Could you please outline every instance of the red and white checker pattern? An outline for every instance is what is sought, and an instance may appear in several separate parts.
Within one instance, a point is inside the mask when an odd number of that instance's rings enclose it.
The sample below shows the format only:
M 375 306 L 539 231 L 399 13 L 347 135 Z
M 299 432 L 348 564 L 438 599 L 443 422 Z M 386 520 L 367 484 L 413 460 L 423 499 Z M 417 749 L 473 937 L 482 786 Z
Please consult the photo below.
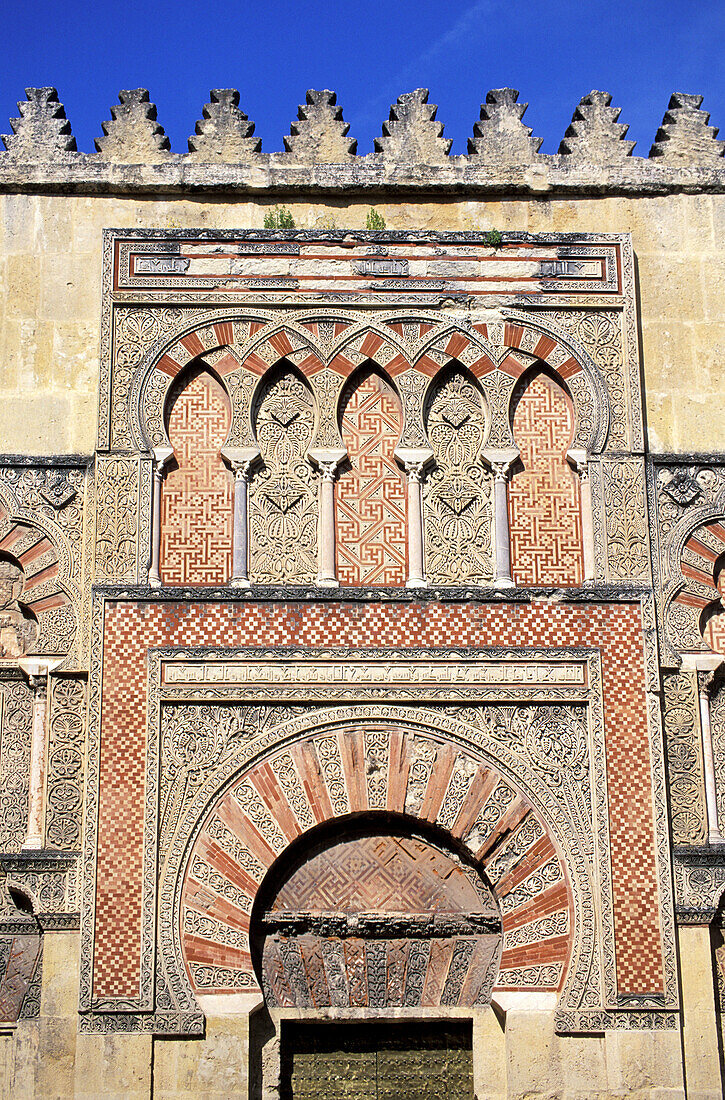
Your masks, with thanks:
M 598 648 L 602 655 L 617 977 L 619 993 L 652 992 L 664 988 L 644 671 L 642 630 L 639 604 L 562 604 L 537 600 L 530 604 L 360 603 L 141 603 L 107 602 L 102 697 L 101 778 L 96 906 L 94 990 L 96 997 L 133 997 L 138 995 L 141 960 L 140 914 L 145 757 L 146 650 L 151 646 L 215 645 L 222 637 L 227 645 L 388 646 L 424 645 L 587 646 Z M 551 911 L 561 908 L 560 898 Z

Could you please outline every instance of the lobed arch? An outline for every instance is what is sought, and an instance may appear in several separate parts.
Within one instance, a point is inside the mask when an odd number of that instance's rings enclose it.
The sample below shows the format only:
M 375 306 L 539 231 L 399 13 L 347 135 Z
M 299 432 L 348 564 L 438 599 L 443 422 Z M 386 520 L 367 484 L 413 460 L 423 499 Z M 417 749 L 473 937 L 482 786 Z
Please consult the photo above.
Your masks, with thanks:
M 172 926 L 175 947 L 164 951 L 168 963 L 175 958 L 183 969 L 183 983 L 194 997 L 208 993 L 259 992 L 249 941 L 250 920 L 258 892 L 269 870 L 292 843 L 305 843 L 321 825 L 340 829 L 364 815 L 379 814 L 381 824 L 392 814 L 404 818 L 414 827 L 434 831 L 492 883 L 502 915 L 503 953 L 493 993 L 535 989 L 569 999 L 581 996 L 582 975 L 591 965 L 592 938 L 581 930 L 591 908 L 590 884 L 576 852 L 567 854 L 559 830 L 537 800 L 503 762 L 431 725 L 392 715 L 372 719 L 311 716 L 297 725 L 296 735 L 262 753 L 252 765 L 238 771 L 205 803 L 179 865 Z
M 577 423 L 575 446 L 593 454 L 602 450 L 607 437 L 610 416 L 606 385 L 591 358 L 540 317 L 504 310 L 500 320 L 472 323 L 437 315 L 388 314 L 362 320 L 357 316 L 316 310 L 280 319 L 267 315 L 229 315 L 203 323 L 165 342 L 141 367 L 132 387 L 132 403 L 137 409 L 139 443 L 150 449 L 168 447 L 161 411 L 172 381 L 193 358 L 200 357 L 218 373 L 231 395 L 235 416 L 230 441 L 242 446 L 250 443 L 249 392 L 264 374 L 285 358 L 308 378 L 319 400 L 337 400 L 345 380 L 366 360 L 372 360 L 392 378 L 398 378 L 407 420 L 403 438 L 407 446 L 422 444 L 421 389 L 454 359 L 470 370 L 486 389 L 494 418 L 506 421 L 511 391 L 527 362 L 541 361 L 561 380 L 574 400 Z M 332 446 L 328 423 L 317 446 Z
M 671 533 L 665 566 L 666 572 L 664 590 L 664 616 L 672 659 L 679 663 L 678 652 L 684 650 L 711 651 L 703 634 L 710 619 L 724 612 L 720 582 L 725 564 L 725 515 L 721 504 L 692 508 L 682 516 Z
M 69 655 L 76 639 L 78 624 L 77 610 L 79 595 L 71 579 L 72 556 L 63 532 L 49 517 L 44 516 L 42 525 L 30 510 L 17 507 L 11 496 L 0 487 L 0 553 L 4 560 L 17 560 L 22 571 L 22 591 L 19 597 L 20 608 L 28 611 L 38 624 L 38 636 L 27 654 Z

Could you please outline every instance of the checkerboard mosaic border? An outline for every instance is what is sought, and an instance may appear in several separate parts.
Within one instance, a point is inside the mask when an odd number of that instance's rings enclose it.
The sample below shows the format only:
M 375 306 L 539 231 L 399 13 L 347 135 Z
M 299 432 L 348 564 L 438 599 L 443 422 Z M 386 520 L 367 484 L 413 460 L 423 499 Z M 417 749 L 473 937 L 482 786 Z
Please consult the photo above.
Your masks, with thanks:
M 271 603 L 201 602 L 195 606 L 167 600 L 119 603 L 98 599 L 95 620 L 96 692 L 103 660 L 107 678 L 116 677 L 114 650 L 103 652 L 103 618 L 106 611 L 109 632 L 125 658 L 116 683 L 143 696 L 147 659 L 129 661 L 129 643 L 137 645 L 142 631 L 145 644 L 137 648 L 136 659 L 155 640 L 163 643 L 208 644 L 211 637 L 235 641 L 264 641 L 274 646 L 294 639 L 304 645 L 326 642 L 332 637 L 356 647 L 373 640 L 389 644 L 414 638 L 428 645 L 477 643 L 483 635 L 488 641 L 558 645 L 580 641 L 590 633 L 612 632 L 604 662 L 605 676 L 616 669 L 629 675 L 628 687 L 644 701 L 644 655 L 639 606 L 631 603 L 554 604 L 542 601 L 502 605 L 480 601 L 463 605 L 429 601 L 406 605 L 300 602 L 285 607 Z M 114 951 L 104 955 L 103 916 L 100 923 L 101 936 L 94 930 L 96 877 L 93 856 L 96 822 L 93 791 L 91 787 L 86 855 L 86 899 L 84 911 L 83 1007 L 130 1012 L 152 1009 L 150 980 L 144 990 L 113 970 Z M 666 974 L 659 973 L 664 998 L 671 1004 L 674 977 L 668 956 L 671 937 L 671 899 L 667 892 L 669 876 L 661 867 L 663 844 L 667 844 L 666 823 L 658 805 L 655 809 L 657 832 L 648 866 L 638 872 L 638 883 L 644 884 L 649 900 L 659 891 L 664 927 L 655 934 L 660 944 L 664 933 Z M 99 838 L 99 897 L 117 901 L 117 882 L 106 883 L 108 852 L 104 844 L 106 818 L 117 824 L 120 815 L 107 815 L 108 791 L 139 784 L 137 771 L 119 768 L 129 763 L 106 741 L 103 754 L 94 736 L 96 779 L 100 765 L 114 772 L 114 788 L 103 783 Z M 620 992 L 636 1002 L 638 990 L 626 990 L 636 959 L 624 949 L 632 922 L 617 904 L 617 883 L 621 894 L 622 870 L 615 868 L 615 926 L 618 930 L 617 960 Z M 95 941 L 113 976 L 107 996 L 91 999 L 91 961 L 88 953 Z M 610 772 L 610 797 L 614 806 L 642 814 L 648 802 L 643 783 L 637 791 L 617 789 Z M 661 753 L 652 742 L 660 733 L 646 730 L 646 708 L 639 706 L 639 765 L 654 750 L 654 771 L 661 769 Z M 609 708 L 608 733 L 627 725 L 624 703 L 613 696 L 605 701 Z M 646 780 L 650 812 L 663 791 L 660 775 L 655 775 L 655 798 L 648 769 Z M 104 720 L 118 718 L 118 691 L 104 701 Z M 612 844 L 627 852 L 624 829 L 614 821 Z M 143 740 L 151 731 L 130 730 L 126 721 L 119 726 Z M 624 751 L 631 772 L 632 740 Z M 370 622 L 374 618 L 378 624 L 377 636 L 372 636 Z M 137 824 L 137 812 L 131 807 L 130 823 Z M 123 964 L 133 954 L 126 943 Z M 637 972 L 642 974 L 640 952 L 636 957 Z M 124 858 L 138 859 L 130 847 Z M 507 620 L 508 632 L 501 629 L 501 620 Z M 147 843 L 155 840 L 147 831 Z

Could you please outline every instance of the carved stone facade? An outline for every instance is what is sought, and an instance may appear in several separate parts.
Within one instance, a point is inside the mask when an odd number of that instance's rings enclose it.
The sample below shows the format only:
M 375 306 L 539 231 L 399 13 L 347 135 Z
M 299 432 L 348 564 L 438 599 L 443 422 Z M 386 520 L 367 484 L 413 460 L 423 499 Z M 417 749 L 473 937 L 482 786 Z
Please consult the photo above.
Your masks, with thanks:
M 78 153 L 54 90 L 32 89 L 0 157 L 0 186 L 21 195 L 36 186 L 53 208 L 51 156 L 64 164 L 63 194 L 83 182 L 92 203 L 123 182 L 132 203 L 138 166 L 146 193 L 183 187 L 260 187 L 268 203 L 278 174 L 292 193 L 370 185 L 407 204 L 421 183 L 456 209 L 477 194 L 523 194 L 534 219 L 546 179 L 590 204 L 608 202 L 610 232 L 575 231 L 400 228 L 216 229 L 210 201 L 204 229 L 117 229 L 103 213 L 97 245 L 103 266 L 95 448 L 89 453 L 0 455 L 0 1032 L 8 1032 L 10 1094 L 33 1077 L 26 1050 L 59 1062 L 57 1096 L 126 1095 L 133 1064 L 138 1095 L 206 1096 L 221 1065 L 244 1081 L 230 1097 L 305 1096 L 343 1056 L 369 1065 L 371 1084 L 405 1064 L 478 1097 L 561 1096 L 584 1062 L 595 1067 L 575 1095 L 683 1096 L 699 1072 L 703 1099 L 721 1095 L 719 1058 L 702 1053 L 704 1034 L 716 1045 L 721 998 L 713 982 L 697 989 L 694 1031 L 692 975 L 716 973 L 725 870 L 725 445 L 717 424 L 710 453 L 660 449 L 644 431 L 649 365 L 666 340 L 641 322 L 630 223 L 616 216 L 622 194 L 725 193 L 722 146 L 695 96 L 674 96 L 648 162 L 635 161 L 610 95 L 594 91 L 580 101 L 557 157 L 542 156 L 513 89 L 489 92 L 466 158 L 454 158 L 425 88 L 399 97 L 370 158 L 359 158 L 333 91 L 310 91 L 280 154 L 263 155 L 235 91 L 214 89 L 180 167 L 145 90 L 123 91 L 92 157 Z M 541 1077 L 543 1051 L 562 1081 Z

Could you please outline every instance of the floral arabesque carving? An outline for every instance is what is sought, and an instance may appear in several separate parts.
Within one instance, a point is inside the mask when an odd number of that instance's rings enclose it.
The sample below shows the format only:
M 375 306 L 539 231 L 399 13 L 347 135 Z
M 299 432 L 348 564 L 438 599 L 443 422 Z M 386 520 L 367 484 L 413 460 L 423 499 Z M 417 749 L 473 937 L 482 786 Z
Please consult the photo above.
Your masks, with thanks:
M 622 460 L 603 463 L 603 500 L 607 550 L 607 576 L 614 581 L 631 581 L 648 583 L 650 578 L 649 538 L 643 462 L 635 459 Z
M 704 800 L 704 782 L 696 679 L 694 673 L 681 672 L 668 675 L 664 678 L 664 724 L 668 765 L 673 841 L 678 844 L 696 844 L 706 842 L 707 828 Z
M 5 681 L 0 684 L 0 852 L 18 851 L 24 838 L 27 826 L 31 728 L 32 724 L 32 691 L 24 681 Z
M 314 400 L 308 386 L 293 372 L 288 370 L 260 389 L 253 412 L 255 432 L 261 455 L 261 468 L 254 476 L 250 487 L 249 502 L 251 541 L 250 578 L 258 583 L 301 582 L 312 580 L 316 574 L 317 522 L 317 492 L 314 473 L 306 457 L 314 432 Z
M 434 385 L 427 401 L 426 422 L 428 441 L 434 454 L 435 466 L 426 479 L 424 490 L 424 507 L 426 575 L 431 582 L 461 583 L 487 581 L 493 576 L 492 519 L 492 480 L 481 459 L 486 427 L 481 392 L 472 379 L 458 369 Z
M 96 515 L 95 578 L 98 583 L 136 583 L 144 566 L 139 561 L 140 548 L 139 511 L 141 498 L 140 475 L 141 470 L 139 457 L 133 456 L 104 456 L 98 455 L 96 471 Z
M 46 842 L 51 848 L 74 851 L 80 849 L 84 790 L 85 754 L 85 684 L 84 680 L 52 677 L 51 684 L 48 755 L 48 768 L 46 814 Z

